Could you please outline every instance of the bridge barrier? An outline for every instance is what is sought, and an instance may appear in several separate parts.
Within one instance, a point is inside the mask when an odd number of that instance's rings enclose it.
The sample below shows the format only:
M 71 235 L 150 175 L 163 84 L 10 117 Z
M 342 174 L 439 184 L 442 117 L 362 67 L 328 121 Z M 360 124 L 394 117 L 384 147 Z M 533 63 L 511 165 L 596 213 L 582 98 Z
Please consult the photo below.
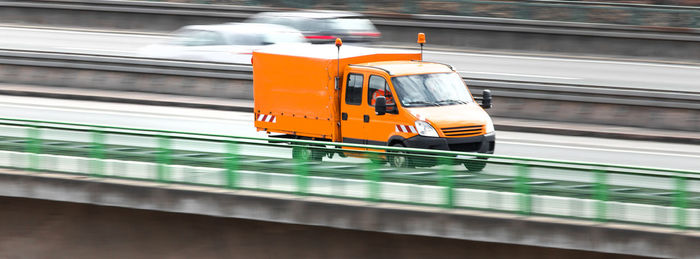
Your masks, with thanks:
M 629 166 L 552 160 L 433 150 L 370 146 L 279 138 L 263 138 L 207 134 L 4 118 L 0 122 L 0 167 L 22 169 L 32 172 L 47 172 L 170 183 L 211 186 L 229 189 L 243 189 L 294 194 L 301 196 L 319 196 L 459 209 L 498 211 L 523 215 L 559 217 L 605 222 L 619 222 L 690 229 L 700 229 L 700 172 Z M 401 156 L 417 164 L 417 168 L 392 168 L 382 160 L 388 156 Z M 305 160 L 291 153 L 306 151 L 326 155 L 321 159 Z M 485 164 L 483 171 L 469 171 L 464 163 Z

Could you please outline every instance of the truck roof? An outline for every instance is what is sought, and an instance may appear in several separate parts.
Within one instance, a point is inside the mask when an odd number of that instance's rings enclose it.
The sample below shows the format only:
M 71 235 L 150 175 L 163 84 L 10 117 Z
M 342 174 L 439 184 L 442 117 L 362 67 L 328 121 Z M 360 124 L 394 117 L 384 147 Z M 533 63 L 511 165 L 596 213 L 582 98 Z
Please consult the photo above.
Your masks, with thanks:
M 451 72 L 453 71 L 451 66 L 439 63 L 422 61 L 413 61 L 406 59 L 407 60 L 385 61 L 380 61 L 352 64 L 378 68 L 387 71 L 392 75 L 397 75 L 416 74 L 416 70 L 421 73 L 432 73 Z M 255 52 L 289 56 L 303 57 L 324 60 L 334 60 L 338 58 L 338 50 L 336 46 L 328 44 L 322 45 L 307 45 L 297 48 L 291 48 L 284 46 L 273 46 L 254 51 Z M 342 46 L 340 49 L 340 59 L 342 59 L 380 54 L 418 54 L 419 52 L 413 50 L 363 47 L 353 46 Z
M 321 45 L 304 45 L 303 47 L 295 48 L 291 48 L 287 46 L 272 46 L 257 50 L 255 52 L 281 55 L 305 57 L 319 59 L 334 60 L 338 58 L 338 50 L 335 45 L 327 44 L 323 44 Z M 342 46 L 340 49 L 340 57 L 341 59 L 378 54 L 415 54 L 419 51 L 398 49 L 378 48 L 373 48 L 353 46 Z
M 398 76 L 412 74 L 417 74 L 418 70 L 420 74 L 435 73 L 445 73 L 454 71 L 452 67 L 448 65 L 439 63 L 424 61 L 382 61 L 380 62 L 370 62 L 366 63 L 354 64 L 355 65 L 373 67 L 388 71 L 390 75 L 394 76 Z

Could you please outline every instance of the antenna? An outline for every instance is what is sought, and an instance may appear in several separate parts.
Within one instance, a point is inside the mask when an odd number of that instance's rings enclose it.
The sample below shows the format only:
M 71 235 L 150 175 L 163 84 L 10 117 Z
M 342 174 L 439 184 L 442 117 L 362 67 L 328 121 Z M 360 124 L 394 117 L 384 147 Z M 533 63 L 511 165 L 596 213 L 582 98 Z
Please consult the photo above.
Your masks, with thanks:
M 340 38 L 336 38 L 335 43 L 336 48 L 337 46 L 337 68 L 336 85 L 336 89 L 337 91 L 340 87 L 340 83 L 341 77 L 339 70 L 340 64 L 340 58 L 339 56 L 340 48 L 342 45 L 342 41 Z
M 418 43 L 420 44 L 421 54 L 421 62 L 423 59 L 423 45 L 424 45 L 426 41 L 425 34 L 423 33 L 418 33 L 417 42 Z

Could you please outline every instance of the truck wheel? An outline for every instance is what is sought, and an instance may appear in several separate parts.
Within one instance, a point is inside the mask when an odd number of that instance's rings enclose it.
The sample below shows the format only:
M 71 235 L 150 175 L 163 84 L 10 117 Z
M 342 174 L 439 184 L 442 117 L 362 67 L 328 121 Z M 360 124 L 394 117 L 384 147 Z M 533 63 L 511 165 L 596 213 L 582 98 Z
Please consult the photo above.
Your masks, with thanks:
M 389 163 L 392 167 L 401 168 L 410 168 L 414 167 L 412 163 L 412 161 L 410 161 L 409 157 L 403 155 L 393 154 L 389 154 L 391 155 L 387 155 L 387 156 Z M 393 147 L 405 147 L 402 143 L 396 143 L 391 145 Z M 394 153 L 402 153 L 404 152 L 400 152 L 392 151 Z
M 310 148 L 302 146 L 294 146 L 292 150 L 292 157 L 293 159 L 297 159 L 303 161 L 322 161 L 323 153 L 324 152 L 320 151 Z
M 463 163 L 466 168 L 469 172 L 479 172 L 483 170 L 487 164 L 486 160 L 488 159 L 486 158 L 475 158 L 472 160 L 466 161 Z

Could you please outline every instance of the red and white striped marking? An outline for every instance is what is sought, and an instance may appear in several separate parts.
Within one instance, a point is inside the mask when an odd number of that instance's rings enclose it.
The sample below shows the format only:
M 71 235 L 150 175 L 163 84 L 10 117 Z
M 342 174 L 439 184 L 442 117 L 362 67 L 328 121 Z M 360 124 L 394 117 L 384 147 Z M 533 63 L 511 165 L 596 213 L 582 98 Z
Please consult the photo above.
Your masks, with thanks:
M 276 116 L 272 115 L 268 115 L 260 114 L 257 117 L 257 121 L 268 122 L 276 123 Z
M 417 133 L 417 131 L 414 126 L 410 125 L 395 125 L 395 131 L 405 133 Z

